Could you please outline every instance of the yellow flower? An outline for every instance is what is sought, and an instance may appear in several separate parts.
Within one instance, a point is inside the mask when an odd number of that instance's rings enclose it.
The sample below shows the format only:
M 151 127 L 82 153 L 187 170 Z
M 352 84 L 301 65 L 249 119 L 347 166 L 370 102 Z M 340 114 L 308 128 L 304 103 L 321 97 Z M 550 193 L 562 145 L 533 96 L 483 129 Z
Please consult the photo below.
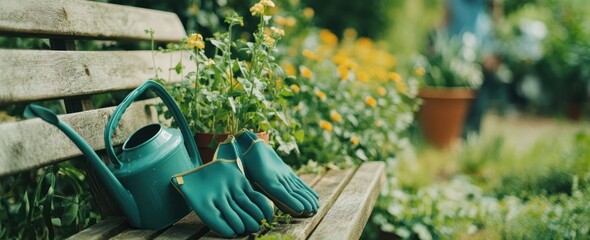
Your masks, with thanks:
M 356 136 L 352 136 L 350 139 L 350 142 L 355 146 L 359 144 L 359 140 Z
M 416 75 L 421 76 L 425 75 L 426 71 L 424 67 L 417 67 L 415 71 Z
M 215 63 L 213 59 L 208 59 L 205 61 L 205 65 L 208 67 L 214 65 Z
M 406 84 L 404 83 L 406 82 L 401 81 L 400 82 L 396 82 L 396 87 L 399 92 L 403 94 L 407 94 L 408 90 L 408 88 Z
M 275 39 L 270 36 L 266 34 L 265 33 L 264 38 L 265 42 L 269 45 L 273 45 L 276 41 Z
M 277 81 L 276 83 L 278 87 L 282 87 L 284 82 L 283 78 L 279 77 L 278 76 Z
M 331 123 L 327 121 L 323 120 L 320 120 L 319 124 L 320 128 L 321 128 L 326 131 L 331 132 L 333 129 L 333 127 Z
M 332 61 L 337 64 L 343 64 L 349 60 L 342 54 L 337 54 L 332 57 Z
M 377 101 L 371 96 L 366 96 L 364 100 L 365 104 L 369 106 L 374 108 L 375 107 L 377 106 Z
M 265 10 L 265 9 L 264 5 L 260 3 L 255 3 L 250 9 L 250 13 L 251 11 L 252 16 L 261 15 L 263 15 Z
M 298 93 L 300 92 L 300 87 L 298 85 L 294 84 L 293 83 L 290 87 L 293 92 Z
M 274 8 L 275 6 L 274 2 L 271 0 L 262 0 L 258 3 L 261 3 L 263 6 L 271 8 Z
M 280 26 L 286 25 L 286 19 L 283 17 L 279 16 L 275 16 L 274 19 L 274 20 L 277 25 L 282 25 Z
M 325 101 L 327 99 L 327 95 L 323 92 L 321 90 L 317 90 L 316 89 L 315 94 L 321 101 Z
M 320 38 L 321 42 L 329 46 L 333 46 L 337 44 L 338 43 L 338 39 L 337 36 L 328 30 L 327 29 L 324 29 L 320 30 Z
M 305 78 L 311 79 L 313 75 L 312 71 L 308 69 L 308 68 L 304 66 L 300 66 L 300 69 L 299 69 L 301 73 L 301 75 Z
M 313 51 L 306 49 L 304 51 L 303 49 L 302 55 L 307 58 L 311 60 L 314 60 L 315 59 L 315 55 Z
M 285 25 L 289 27 L 292 27 L 296 25 L 297 21 L 294 17 L 288 17 L 285 22 Z
M 401 75 L 395 72 L 390 72 L 389 74 L 389 78 L 395 82 L 398 83 L 396 82 L 401 82 L 402 80 L 402 79 Z
M 377 89 L 377 93 L 381 96 L 382 96 L 382 97 L 386 95 L 387 93 L 386 89 L 382 87 L 378 87 Z
M 194 34 L 190 34 L 190 36 L 186 39 L 186 43 L 190 48 L 194 48 L 203 49 L 205 48 L 205 43 L 204 43 L 202 35 L 200 34 L 192 33 Z
M 304 104 L 300 102 L 300 103 L 297 104 L 294 108 L 295 111 L 298 111 L 302 109 L 303 105 Z
M 346 30 L 345 28 L 344 34 L 344 38 L 347 39 L 355 39 L 357 37 L 357 33 L 355 29 L 353 28 L 347 28 Z
M 271 34 L 271 36 L 275 38 L 279 38 L 285 35 L 285 34 L 284 30 L 279 28 L 273 27 L 270 28 Z
M 366 72 L 362 71 L 358 71 L 357 74 L 357 79 L 363 82 L 367 82 L 369 80 L 369 76 Z
M 282 66 L 284 70 L 286 75 L 289 76 L 294 76 L 298 73 L 296 73 L 296 68 L 291 63 L 287 62 L 283 62 Z
M 308 7 L 304 9 L 303 10 L 303 14 L 305 18 L 310 19 L 314 16 L 314 10 L 312 8 Z
M 349 70 L 346 66 L 342 65 L 339 65 L 337 68 L 338 71 L 340 76 L 341 80 L 345 80 L 348 79 L 349 75 Z
M 330 113 L 330 119 L 335 122 L 341 122 L 342 120 L 342 116 L 337 112 L 332 110 Z

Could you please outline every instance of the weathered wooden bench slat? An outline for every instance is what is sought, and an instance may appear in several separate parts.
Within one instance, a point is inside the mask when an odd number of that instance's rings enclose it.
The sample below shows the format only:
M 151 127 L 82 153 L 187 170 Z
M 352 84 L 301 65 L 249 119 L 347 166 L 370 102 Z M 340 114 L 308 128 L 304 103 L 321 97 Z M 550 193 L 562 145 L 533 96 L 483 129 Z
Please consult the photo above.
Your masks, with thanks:
M 94 225 L 90 228 L 85 229 L 75 235 L 68 238 L 68 240 L 88 239 L 89 240 L 98 240 L 107 239 L 125 230 L 129 226 L 125 218 L 121 217 L 110 217 L 105 219 Z
M 24 50 L 0 50 L 0 100 L 0 104 L 61 98 L 137 88 L 148 79 L 155 76 L 151 51 L 104 51 L 100 52 L 84 51 L 46 51 Z M 187 67 L 184 73 L 194 69 L 194 64 L 189 64 L 189 54 L 180 52 L 165 53 L 155 52 L 155 63 L 157 67 L 163 69 L 161 73 L 172 80 L 178 81 L 182 80 L 182 74 L 177 74 L 174 70 L 168 71 L 182 59 Z
M 188 239 L 195 239 L 206 234 L 209 230 L 202 222 L 194 212 L 192 212 L 169 228 L 160 235 L 154 239 L 161 240 L 165 240 Z
M 358 239 L 360 236 L 372 211 L 372 209 L 379 195 L 382 186 L 385 180 L 385 164 L 382 162 L 369 162 L 361 165 L 354 176 L 341 194 L 328 213 L 312 234 L 309 239 Z
M 306 239 L 307 237 L 324 217 L 328 211 L 339 197 L 344 188 L 355 173 L 355 169 L 347 169 L 345 170 L 331 170 L 327 172 L 313 188 L 320 196 L 319 202 L 320 206 L 318 213 L 313 218 L 292 219 L 291 224 L 284 224 L 270 231 L 270 233 L 278 233 L 290 236 L 296 239 Z
M 42 166 L 78 156 L 81 156 L 81 152 L 61 131 L 40 119 L 30 119 L 21 121 L 0 124 L 0 131 L 3 135 L 0 139 L 0 176 L 6 175 Z M 60 115 L 60 119 L 72 126 L 96 150 L 104 149 L 104 142 L 103 133 L 106 124 L 115 107 L 111 107 L 77 113 Z M 147 106 L 157 102 L 151 99 L 136 102 L 127 110 L 121 121 L 113 140 L 115 144 L 122 144 L 127 137 L 137 129 L 155 121 L 154 117 L 146 113 Z
M 126 6 L 79 0 L 1 0 L 0 5 L 0 34 L 10 34 L 22 36 L 69 38 L 77 38 L 139 40 L 150 40 L 150 36 L 143 31 L 150 28 L 155 30 L 155 39 L 159 41 L 176 42 L 187 36 L 182 24 L 176 14 L 167 12 Z

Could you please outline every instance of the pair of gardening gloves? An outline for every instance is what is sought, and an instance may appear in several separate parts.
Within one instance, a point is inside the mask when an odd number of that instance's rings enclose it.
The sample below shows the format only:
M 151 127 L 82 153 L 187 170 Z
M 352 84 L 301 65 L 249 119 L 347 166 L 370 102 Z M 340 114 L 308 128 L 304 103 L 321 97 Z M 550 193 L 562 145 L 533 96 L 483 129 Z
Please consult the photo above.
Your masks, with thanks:
M 250 131 L 243 131 L 229 138 L 219 145 L 211 162 L 190 171 L 173 176 L 171 181 L 174 186 L 192 206 L 196 213 L 206 225 L 223 237 L 231 237 L 259 231 L 262 219 L 270 223 L 273 217 L 273 209 L 265 196 L 269 198 L 280 210 L 295 217 L 309 217 L 317 213 L 319 206 L 318 200 L 319 195 L 302 181 L 282 160 L 272 148 Z

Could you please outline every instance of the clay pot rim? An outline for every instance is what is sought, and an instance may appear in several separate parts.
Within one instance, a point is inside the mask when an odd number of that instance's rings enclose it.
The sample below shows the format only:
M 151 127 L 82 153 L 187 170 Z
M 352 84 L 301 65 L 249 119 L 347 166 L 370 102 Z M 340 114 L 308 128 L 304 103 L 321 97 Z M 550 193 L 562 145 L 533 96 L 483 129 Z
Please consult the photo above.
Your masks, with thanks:
M 425 87 L 419 89 L 418 97 L 423 98 L 429 98 L 452 99 L 474 99 L 476 96 L 476 92 L 474 89 L 466 87 L 442 87 L 438 88 L 430 87 Z

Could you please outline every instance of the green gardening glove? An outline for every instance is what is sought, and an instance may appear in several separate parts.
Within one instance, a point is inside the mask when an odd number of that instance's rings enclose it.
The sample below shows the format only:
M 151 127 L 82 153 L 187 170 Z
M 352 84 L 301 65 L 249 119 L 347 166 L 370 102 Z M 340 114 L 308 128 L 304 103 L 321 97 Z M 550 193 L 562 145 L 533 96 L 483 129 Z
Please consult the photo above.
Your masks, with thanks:
M 173 176 L 171 181 L 174 186 L 185 198 L 193 208 L 195 212 L 208 227 L 223 237 L 232 237 L 245 234 L 258 232 L 263 219 L 270 223 L 273 216 L 273 211 L 267 199 L 261 194 L 253 190 L 240 168 L 240 161 L 235 148 L 233 136 L 230 136 L 227 140 L 219 145 L 211 162 L 187 172 Z
M 308 217 L 313 216 L 318 211 L 319 205 L 318 199 L 319 195 L 299 178 L 283 161 L 272 148 L 250 131 L 245 130 L 236 135 L 237 142 L 246 176 L 255 189 L 259 191 L 272 200 L 279 209 L 295 217 Z

